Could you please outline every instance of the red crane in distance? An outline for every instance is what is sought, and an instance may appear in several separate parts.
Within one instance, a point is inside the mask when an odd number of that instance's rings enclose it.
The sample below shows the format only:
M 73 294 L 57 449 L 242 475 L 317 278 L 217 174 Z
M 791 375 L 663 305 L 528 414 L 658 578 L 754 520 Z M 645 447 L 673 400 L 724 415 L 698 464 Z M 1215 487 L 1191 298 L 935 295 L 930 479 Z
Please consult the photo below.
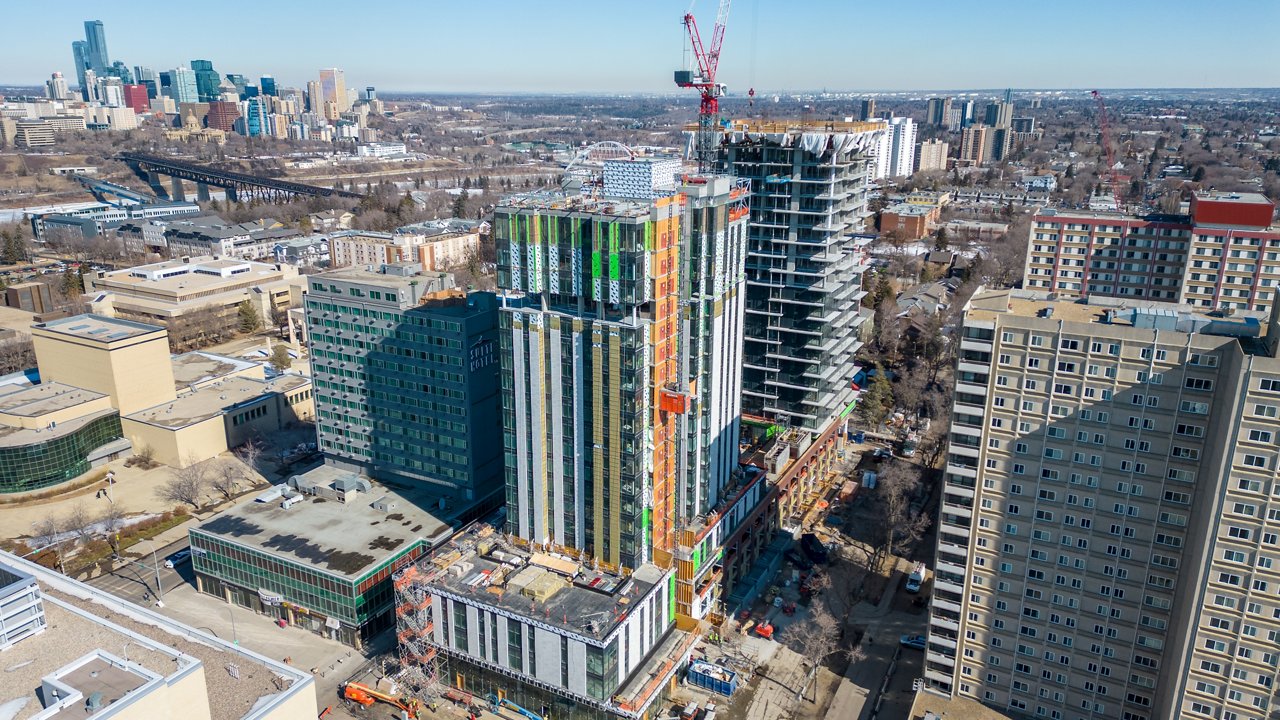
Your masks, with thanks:
M 1111 138 L 1106 106 L 1102 96 L 1097 90 L 1092 90 L 1091 94 L 1097 106 L 1102 144 L 1107 164 L 1106 172 L 1104 176 L 1110 183 L 1116 210 L 1123 211 L 1121 200 L 1122 191 L 1120 187 L 1123 177 L 1116 175 L 1115 169 L 1116 163 Z
M 715 129 L 719 108 L 719 99 L 726 91 L 725 85 L 716 81 L 716 76 L 731 0 L 720 0 L 715 24 L 710 43 L 704 47 L 692 12 L 685 13 L 683 19 L 697 66 L 696 70 L 679 70 L 675 72 L 675 83 L 681 88 L 696 88 L 701 94 L 697 132 L 695 136 L 694 152 L 700 172 L 710 170 L 715 162 Z

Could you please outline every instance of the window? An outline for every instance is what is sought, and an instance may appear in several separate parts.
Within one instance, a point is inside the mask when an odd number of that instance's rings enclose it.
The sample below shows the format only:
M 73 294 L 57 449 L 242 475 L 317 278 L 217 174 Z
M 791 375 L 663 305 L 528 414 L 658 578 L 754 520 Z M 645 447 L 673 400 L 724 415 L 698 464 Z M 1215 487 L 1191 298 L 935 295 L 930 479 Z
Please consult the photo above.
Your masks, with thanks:
M 1265 443 L 1270 443 L 1274 434 L 1270 431 L 1258 430 L 1254 429 L 1249 431 L 1248 437 L 1250 441 Z
M 1183 384 L 1186 389 L 1197 391 L 1211 391 L 1213 387 L 1213 383 L 1211 379 L 1204 378 L 1188 377 Z
M 1280 392 L 1280 379 L 1275 379 L 1263 378 L 1260 382 L 1260 390 L 1267 392 Z
M 1266 457 L 1257 455 L 1245 454 L 1243 460 L 1243 464 L 1250 467 L 1266 468 L 1268 465 L 1268 461 Z

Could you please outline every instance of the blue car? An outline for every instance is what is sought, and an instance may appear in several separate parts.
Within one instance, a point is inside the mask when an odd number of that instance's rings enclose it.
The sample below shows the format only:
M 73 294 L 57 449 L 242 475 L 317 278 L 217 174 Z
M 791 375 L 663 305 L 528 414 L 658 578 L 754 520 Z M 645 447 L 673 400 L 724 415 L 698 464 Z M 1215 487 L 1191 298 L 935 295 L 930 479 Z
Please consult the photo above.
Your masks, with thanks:
M 927 640 L 925 636 L 921 635 L 915 635 L 903 634 L 900 639 L 900 644 L 904 647 L 925 651 L 927 644 Z

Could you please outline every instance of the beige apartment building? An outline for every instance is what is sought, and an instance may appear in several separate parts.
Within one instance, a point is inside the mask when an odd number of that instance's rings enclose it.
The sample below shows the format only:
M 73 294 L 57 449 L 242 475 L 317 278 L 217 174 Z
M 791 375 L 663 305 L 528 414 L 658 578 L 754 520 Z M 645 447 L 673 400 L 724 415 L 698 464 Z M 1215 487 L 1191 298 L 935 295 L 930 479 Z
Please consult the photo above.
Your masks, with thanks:
M 385 233 L 369 231 L 354 231 L 333 233 L 329 238 L 331 263 L 334 268 L 352 266 L 375 266 L 405 262 L 420 263 L 426 272 L 439 272 L 448 270 L 466 261 L 468 257 L 480 253 L 480 234 L 478 230 L 461 232 L 448 232 L 433 234 L 410 232 Z
M 154 720 L 179 717 L 188 720 L 312 720 L 319 712 L 314 678 L 307 672 L 250 651 L 235 644 L 7 553 L 0 552 L 0 645 L 6 668 L 0 687 L 0 705 L 6 717 L 35 720 L 94 717 L 115 720 Z
M 1280 430 L 1280 328 L 1257 312 L 1212 316 L 1165 303 L 1103 298 L 1050 301 L 1043 292 L 980 291 L 966 307 L 940 518 L 925 673 L 927 692 L 971 698 L 1013 716 L 1065 720 L 1200 718 L 1259 720 L 1272 716 L 1270 706 L 1280 653 L 1280 488 L 1276 440 Z
M 962 132 L 960 153 L 958 163 L 967 166 L 977 166 L 982 164 L 990 158 L 991 151 L 990 147 L 993 141 L 992 134 L 992 128 L 980 124 L 967 127 Z

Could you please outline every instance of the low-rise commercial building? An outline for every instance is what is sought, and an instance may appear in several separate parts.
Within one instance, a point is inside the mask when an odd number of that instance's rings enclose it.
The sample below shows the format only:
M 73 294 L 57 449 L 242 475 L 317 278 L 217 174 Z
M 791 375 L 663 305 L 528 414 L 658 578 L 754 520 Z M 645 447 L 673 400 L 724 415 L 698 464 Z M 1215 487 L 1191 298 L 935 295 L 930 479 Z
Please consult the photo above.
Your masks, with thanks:
M 395 623 L 392 574 L 433 549 L 452 534 L 452 526 L 466 521 L 472 506 L 452 503 L 423 486 L 383 485 L 332 466 L 322 466 L 263 493 L 254 502 L 242 503 L 189 531 L 198 590 L 358 648 L 375 634 Z
M 30 220 L 33 233 L 38 240 L 47 240 L 46 233 L 58 228 L 76 231 L 86 237 L 92 237 L 104 234 L 108 227 L 114 227 L 114 223 L 199 214 L 201 210 L 196 203 L 180 202 L 161 202 L 119 206 L 98 203 L 74 210 L 66 210 L 54 213 L 40 213 L 32 215 Z
M 311 720 L 319 714 L 313 675 L 263 656 L 151 610 L 143 608 L 8 553 L 0 552 L 0 645 L 6 661 L 5 681 L 0 684 L 0 706 L 7 717 L 34 720 L 61 720 L 72 717 L 135 720 L 182 717 L 191 720 Z
M 884 209 L 881 214 L 880 232 L 885 233 L 896 232 L 899 236 L 907 240 L 915 240 L 925 237 L 930 233 L 940 217 L 941 208 L 936 205 L 931 206 L 906 203 L 900 203 Z
M 287 311 L 293 302 L 291 290 L 293 283 L 299 282 L 297 269 L 293 266 L 215 257 L 189 257 L 113 271 L 96 271 L 84 276 L 86 294 L 104 294 L 94 307 L 99 312 L 120 318 L 162 325 L 168 328 L 175 344 L 185 346 L 209 331 L 209 324 L 216 324 L 223 332 L 233 332 L 240 325 L 239 306 L 247 300 L 265 323 L 275 315 Z M 199 323 L 184 322 L 189 318 L 199 318 Z

